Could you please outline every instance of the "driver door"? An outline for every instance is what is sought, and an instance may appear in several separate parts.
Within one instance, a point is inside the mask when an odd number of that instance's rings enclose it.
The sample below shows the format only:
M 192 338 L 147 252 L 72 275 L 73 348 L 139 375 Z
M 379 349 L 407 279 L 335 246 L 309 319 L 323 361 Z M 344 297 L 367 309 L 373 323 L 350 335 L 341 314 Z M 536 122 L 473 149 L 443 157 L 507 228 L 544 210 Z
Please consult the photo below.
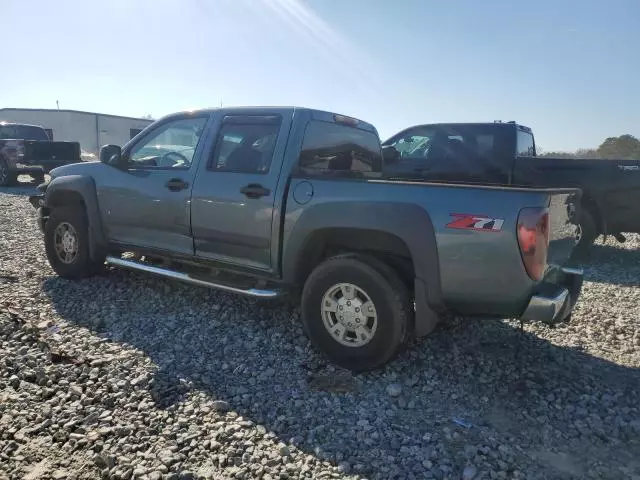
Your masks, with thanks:
M 129 166 L 127 170 L 114 169 L 111 175 L 99 180 L 97 188 L 100 208 L 110 242 L 125 245 L 192 255 L 194 252 L 190 221 L 190 207 L 191 191 L 209 116 L 198 116 L 185 115 L 178 117 L 172 117 L 159 123 L 144 135 L 128 145 L 122 153 L 128 160 Z

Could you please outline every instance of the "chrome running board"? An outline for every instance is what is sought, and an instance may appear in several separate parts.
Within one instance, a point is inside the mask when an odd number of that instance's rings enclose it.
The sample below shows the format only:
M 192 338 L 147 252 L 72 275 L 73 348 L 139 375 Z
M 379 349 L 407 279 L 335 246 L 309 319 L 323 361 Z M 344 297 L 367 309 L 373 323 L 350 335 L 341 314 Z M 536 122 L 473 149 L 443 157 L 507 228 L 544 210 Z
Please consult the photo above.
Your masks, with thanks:
M 106 262 L 112 265 L 154 274 L 197 285 L 216 289 L 228 292 L 259 298 L 276 298 L 282 295 L 282 292 L 278 290 L 268 290 L 252 288 L 244 289 L 222 284 L 215 283 L 197 278 L 192 277 L 191 275 L 145 264 L 112 256 L 106 256 Z

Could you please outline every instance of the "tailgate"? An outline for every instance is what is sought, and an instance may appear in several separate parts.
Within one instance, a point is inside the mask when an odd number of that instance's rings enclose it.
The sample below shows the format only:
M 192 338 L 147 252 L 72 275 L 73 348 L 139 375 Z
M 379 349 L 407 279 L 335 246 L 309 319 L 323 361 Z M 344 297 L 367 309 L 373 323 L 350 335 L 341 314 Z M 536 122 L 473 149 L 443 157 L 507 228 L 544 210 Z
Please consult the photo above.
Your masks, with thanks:
M 549 207 L 549 225 L 550 223 L 548 258 L 548 264 L 560 266 L 565 265 L 569 259 L 576 243 L 577 225 L 581 193 L 579 190 L 569 190 L 550 194 Z
M 61 163 L 76 163 L 81 161 L 80 150 L 80 146 L 78 142 L 55 142 L 33 141 L 25 141 L 25 161 L 36 165 L 41 162 L 48 162 L 53 161 Z

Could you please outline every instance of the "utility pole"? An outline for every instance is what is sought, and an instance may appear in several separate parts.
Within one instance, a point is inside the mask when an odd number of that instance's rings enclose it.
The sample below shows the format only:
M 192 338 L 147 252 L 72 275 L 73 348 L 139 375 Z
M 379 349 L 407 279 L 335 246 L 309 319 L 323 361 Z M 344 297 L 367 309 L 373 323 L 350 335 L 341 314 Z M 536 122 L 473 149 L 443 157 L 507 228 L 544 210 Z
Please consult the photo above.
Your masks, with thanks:
M 56 99 L 56 105 L 58 110 L 60 110 L 59 103 L 58 99 L 57 101 Z

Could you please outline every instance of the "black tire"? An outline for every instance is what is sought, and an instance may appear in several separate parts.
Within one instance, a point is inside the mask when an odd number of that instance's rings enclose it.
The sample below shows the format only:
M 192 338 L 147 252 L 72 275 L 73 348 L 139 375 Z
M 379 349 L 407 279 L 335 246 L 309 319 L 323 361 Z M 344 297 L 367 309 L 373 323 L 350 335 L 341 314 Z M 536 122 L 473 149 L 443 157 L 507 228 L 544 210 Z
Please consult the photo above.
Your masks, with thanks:
M 595 219 L 593 215 L 590 211 L 583 207 L 580 214 L 579 226 L 580 228 L 580 237 L 574 249 L 575 254 L 578 259 L 586 259 L 592 246 L 599 234 Z
M 48 260 L 52 268 L 61 277 L 67 279 L 80 279 L 95 275 L 104 263 L 104 259 L 92 260 L 90 256 L 88 230 L 88 224 L 84 208 L 80 206 L 66 206 L 54 208 L 45 224 L 44 233 L 45 248 Z M 64 223 L 71 226 L 74 231 L 77 244 L 77 254 L 66 264 L 57 253 L 54 238 L 57 227 Z
M 413 312 L 409 291 L 394 270 L 385 266 L 381 267 L 377 261 L 354 255 L 343 255 L 328 259 L 315 268 L 306 281 L 302 292 L 301 307 L 303 325 L 306 333 L 314 346 L 323 353 L 333 362 L 348 369 L 359 372 L 374 369 L 383 365 L 396 356 L 410 336 Z M 350 283 L 362 290 L 369 296 L 375 307 L 377 319 L 377 327 L 369 342 L 361 346 L 346 346 L 333 338 L 325 326 L 321 309 L 324 295 L 334 286 L 341 283 Z
M 35 185 L 39 185 L 45 182 L 45 174 L 43 173 L 39 174 L 34 174 L 33 177 L 33 183 L 35 183 Z
M 0 157 L 0 187 L 7 186 L 14 186 L 17 182 L 17 176 L 16 172 L 11 171 L 7 162 L 5 159 Z

